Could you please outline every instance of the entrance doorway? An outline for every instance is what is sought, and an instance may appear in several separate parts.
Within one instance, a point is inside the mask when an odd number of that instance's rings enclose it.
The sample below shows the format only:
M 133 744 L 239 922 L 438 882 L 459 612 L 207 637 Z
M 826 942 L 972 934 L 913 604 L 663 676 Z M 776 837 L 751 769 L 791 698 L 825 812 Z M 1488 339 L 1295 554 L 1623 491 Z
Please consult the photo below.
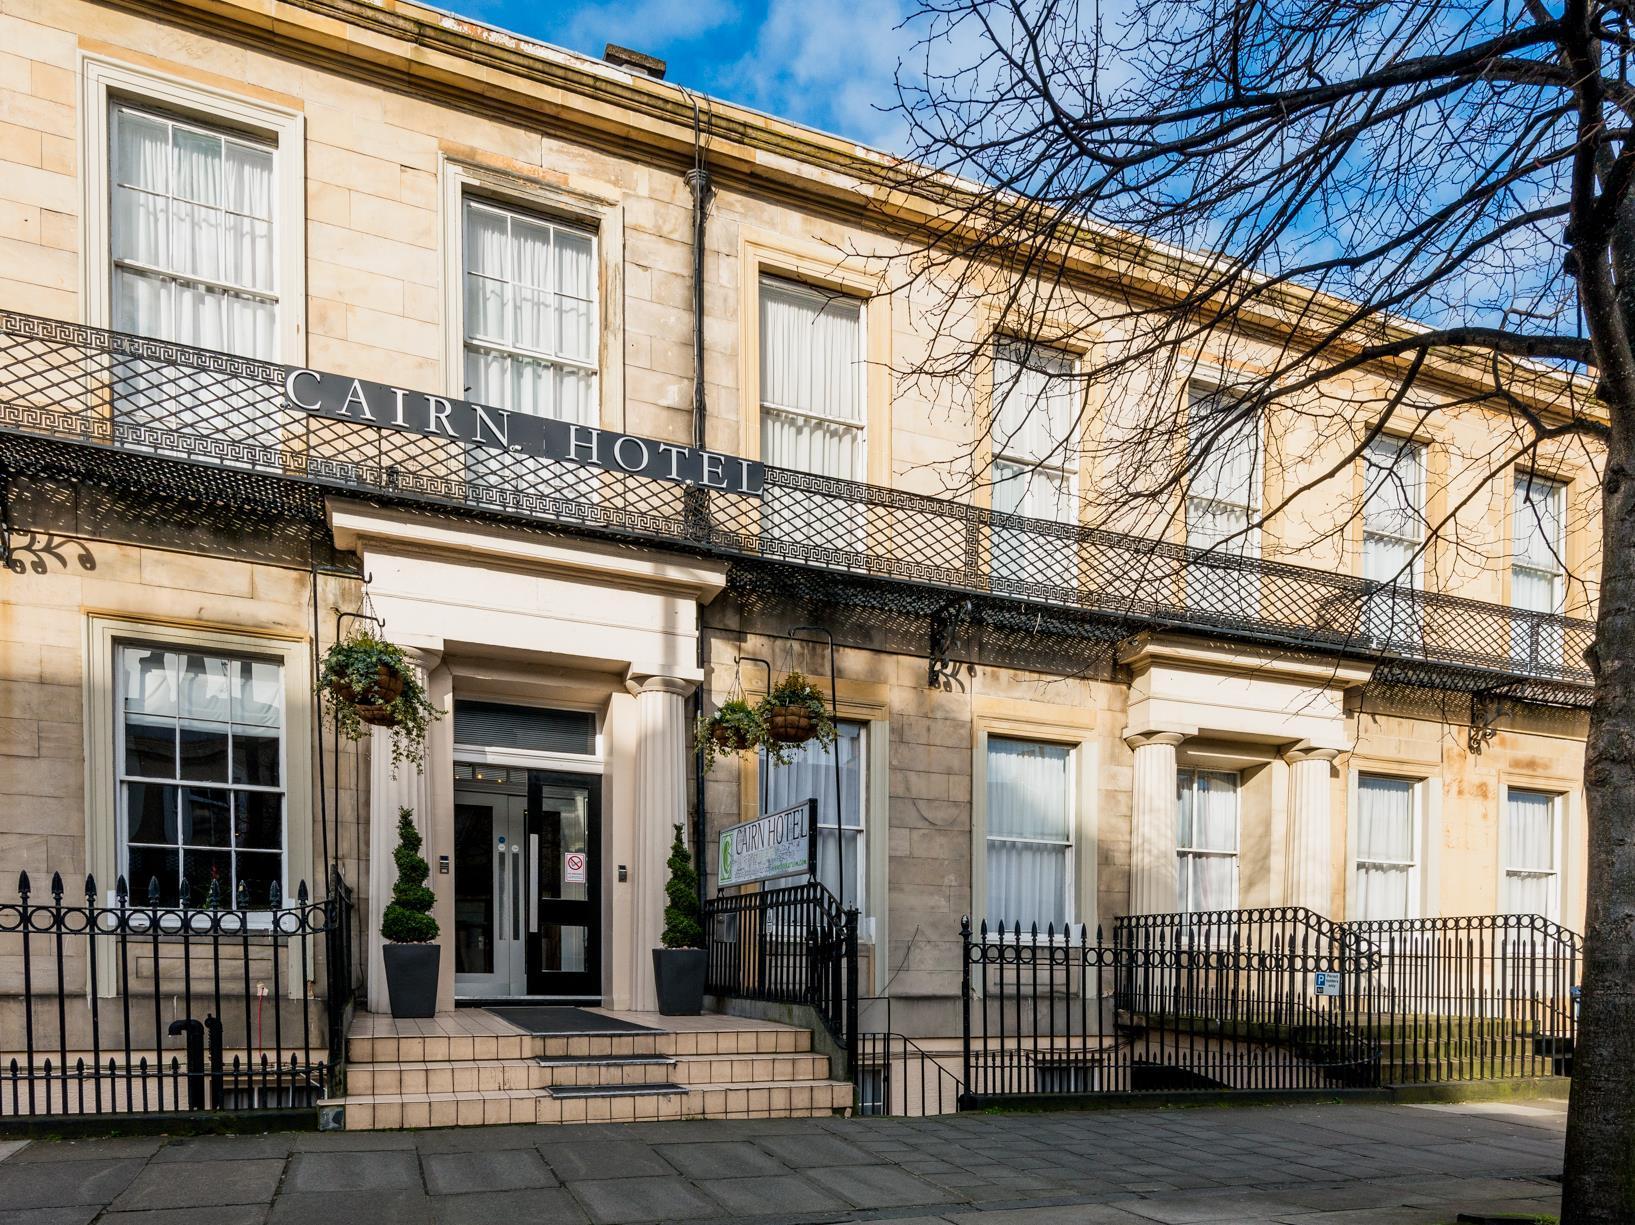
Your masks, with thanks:
M 512 767 L 457 764 L 454 799 L 455 991 L 464 1000 L 531 998 L 596 1003 L 601 1001 L 600 778 Z

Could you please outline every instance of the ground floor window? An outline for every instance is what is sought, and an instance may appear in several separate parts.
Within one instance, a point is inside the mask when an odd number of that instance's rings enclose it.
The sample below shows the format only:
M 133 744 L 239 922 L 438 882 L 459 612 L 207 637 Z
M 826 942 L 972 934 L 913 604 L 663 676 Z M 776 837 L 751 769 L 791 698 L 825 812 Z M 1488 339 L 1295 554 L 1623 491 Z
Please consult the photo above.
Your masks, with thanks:
M 780 766 L 762 757 L 762 768 L 768 771 L 765 812 L 773 812 L 805 800 L 816 798 L 818 830 L 818 879 L 845 905 L 859 908 L 864 935 L 868 935 L 866 759 L 866 727 L 862 722 L 839 722 L 833 751 L 812 741 L 796 748 L 791 761 Z M 787 880 L 773 883 L 790 884 L 796 881 Z M 837 758 L 839 795 L 837 802 Z
M 1502 821 L 1500 854 L 1502 871 L 1500 911 L 1509 914 L 1537 914 L 1553 920 L 1558 916 L 1559 876 L 1557 857 L 1560 796 L 1551 793 L 1508 787 Z
M 1238 908 L 1239 776 L 1236 772 L 1183 768 L 1178 771 L 1177 838 L 1179 908 L 1184 912 L 1205 912 Z
M 1002 737 L 988 737 L 986 771 L 987 826 L 986 837 L 987 918 L 992 922 L 1062 928 L 1072 921 L 1074 795 L 1071 780 L 1072 748 L 1063 745 Z
M 1358 777 L 1357 795 L 1354 917 L 1361 920 L 1394 920 L 1414 917 L 1415 883 L 1417 879 L 1417 815 L 1419 783 L 1415 780 L 1364 774 Z
M 118 864 L 134 902 L 144 905 L 155 888 L 161 904 L 207 904 L 213 885 L 221 904 L 265 908 L 284 890 L 286 834 L 283 669 L 277 661 L 148 645 L 121 644 L 116 671 L 116 723 L 119 806 Z

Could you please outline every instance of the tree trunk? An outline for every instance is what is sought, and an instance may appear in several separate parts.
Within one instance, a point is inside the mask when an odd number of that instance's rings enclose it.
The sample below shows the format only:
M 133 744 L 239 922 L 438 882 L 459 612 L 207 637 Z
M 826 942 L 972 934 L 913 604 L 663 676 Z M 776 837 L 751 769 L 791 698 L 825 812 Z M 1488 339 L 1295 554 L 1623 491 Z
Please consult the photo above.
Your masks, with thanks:
M 1635 1220 L 1635 458 L 1630 453 L 1629 430 L 1616 406 L 1612 406 L 1612 423 L 1602 495 L 1602 574 L 1592 666 L 1596 680 L 1584 766 L 1588 826 L 1587 903 L 1581 1004 L 1568 1118 L 1562 1225 L 1628 1225 Z

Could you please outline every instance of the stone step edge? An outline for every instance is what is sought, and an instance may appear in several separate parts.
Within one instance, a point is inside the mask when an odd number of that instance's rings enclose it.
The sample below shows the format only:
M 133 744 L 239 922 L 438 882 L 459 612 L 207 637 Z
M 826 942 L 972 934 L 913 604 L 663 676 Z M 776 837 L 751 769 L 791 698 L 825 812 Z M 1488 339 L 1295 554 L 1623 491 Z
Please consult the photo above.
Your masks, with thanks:
M 595 1098 L 637 1097 L 652 1096 L 685 1096 L 695 1091 L 691 1086 L 669 1082 L 623 1085 L 561 1086 L 546 1086 L 543 1091 L 544 1096 L 560 1100 L 581 1100 Z
M 359 1095 L 320 1100 L 319 1106 L 355 1104 L 364 1105 L 388 1103 L 530 1098 L 546 1098 L 551 1096 L 548 1088 L 523 1090 L 482 1090 L 463 1093 L 406 1093 Z M 681 1087 L 691 1094 L 715 1091 L 736 1092 L 766 1089 L 836 1087 L 850 1091 L 854 1088 L 849 1082 L 820 1078 L 790 1081 L 765 1081 L 708 1083 Z M 615 1089 L 636 1088 L 641 1086 L 608 1086 Z

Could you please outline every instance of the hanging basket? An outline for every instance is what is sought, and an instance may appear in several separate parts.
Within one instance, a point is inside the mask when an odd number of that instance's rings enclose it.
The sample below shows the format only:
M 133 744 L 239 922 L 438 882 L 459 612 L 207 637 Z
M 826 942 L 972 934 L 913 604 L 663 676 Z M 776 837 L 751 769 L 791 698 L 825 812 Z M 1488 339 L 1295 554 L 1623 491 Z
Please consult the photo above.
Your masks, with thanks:
M 711 739 L 720 752 L 742 752 L 755 747 L 755 739 L 737 728 L 720 723 L 715 723 L 710 726 L 709 734 Z
M 360 690 L 345 680 L 338 680 L 331 688 L 337 699 L 351 705 L 361 722 L 374 726 L 392 726 L 398 721 L 391 707 L 403 693 L 405 682 L 403 674 L 384 663 L 377 667 L 376 681 Z
M 807 707 L 799 705 L 778 705 L 768 709 L 766 721 L 768 739 L 783 744 L 801 744 L 813 738 L 817 732 L 817 720 Z

